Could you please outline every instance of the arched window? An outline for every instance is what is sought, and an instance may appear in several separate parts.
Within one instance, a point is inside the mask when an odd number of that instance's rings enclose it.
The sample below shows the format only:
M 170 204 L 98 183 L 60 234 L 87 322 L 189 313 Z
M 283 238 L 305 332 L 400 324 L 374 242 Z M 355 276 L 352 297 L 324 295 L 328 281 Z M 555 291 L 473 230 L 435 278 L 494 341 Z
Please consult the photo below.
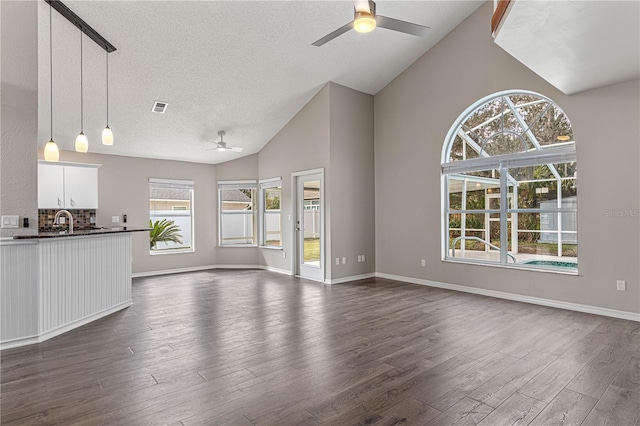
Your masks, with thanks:
M 442 154 L 443 234 L 443 259 L 456 261 L 577 273 L 577 167 L 574 135 L 568 117 L 552 100 L 535 92 L 512 90 L 494 94 L 478 101 L 461 114 L 451 128 L 445 141 Z

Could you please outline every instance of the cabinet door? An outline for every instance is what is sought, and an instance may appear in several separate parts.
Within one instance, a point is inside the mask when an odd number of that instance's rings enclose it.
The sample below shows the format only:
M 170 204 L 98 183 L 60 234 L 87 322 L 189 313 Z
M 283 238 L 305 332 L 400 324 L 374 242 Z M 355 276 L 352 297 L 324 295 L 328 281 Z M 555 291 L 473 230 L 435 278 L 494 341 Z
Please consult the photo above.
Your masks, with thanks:
M 98 169 L 93 167 L 82 167 L 64 166 L 64 181 L 65 207 L 68 209 L 98 209 Z
M 38 208 L 43 209 L 59 209 L 64 207 L 64 197 L 63 174 L 64 167 L 59 165 L 38 164 Z

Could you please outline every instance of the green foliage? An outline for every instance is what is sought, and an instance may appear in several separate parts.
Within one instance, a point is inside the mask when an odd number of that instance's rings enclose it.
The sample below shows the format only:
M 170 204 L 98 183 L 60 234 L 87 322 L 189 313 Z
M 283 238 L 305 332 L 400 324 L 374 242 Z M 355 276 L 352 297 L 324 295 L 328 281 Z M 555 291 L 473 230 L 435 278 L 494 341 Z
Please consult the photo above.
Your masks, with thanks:
M 281 188 L 274 189 L 276 190 L 270 189 L 265 190 L 265 204 L 266 210 L 280 210 L 281 194 Z
M 158 220 L 154 222 L 150 220 L 150 249 L 155 250 L 158 242 L 172 242 L 178 244 L 183 244 L 181 233 L 180 235 L 181 228 L 171 220 L 163 219 L 162 221 Z

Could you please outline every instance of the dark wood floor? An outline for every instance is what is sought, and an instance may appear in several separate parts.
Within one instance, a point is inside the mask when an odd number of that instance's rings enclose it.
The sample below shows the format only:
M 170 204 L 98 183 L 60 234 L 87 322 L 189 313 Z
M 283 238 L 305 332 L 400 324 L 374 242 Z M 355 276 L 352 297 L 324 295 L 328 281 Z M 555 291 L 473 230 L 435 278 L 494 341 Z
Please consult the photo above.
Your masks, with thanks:
M 1 424 L 189 425 L 216 424 L 250 425 L 261 424 L 287 425 L 424 424 L 540 425 L 581 424 L 639 425 L 640 409 L 640 323 L 466 294 L 380 279 L 330 286 L 263 271 L 221 271 L 217 270 L 133 280 L 133 307 L 38 345 L 1 353 Z

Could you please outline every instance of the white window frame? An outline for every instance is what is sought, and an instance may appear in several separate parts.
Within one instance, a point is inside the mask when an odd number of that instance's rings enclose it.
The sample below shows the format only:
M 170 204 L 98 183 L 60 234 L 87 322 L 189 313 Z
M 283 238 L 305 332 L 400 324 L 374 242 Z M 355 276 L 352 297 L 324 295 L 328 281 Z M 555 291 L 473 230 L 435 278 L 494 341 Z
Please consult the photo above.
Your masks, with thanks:
M 282 187 L 282 178 L 280 177 L 265 179 L 259 181 L 259 209 L 260 247 L 268 249 L 283 250 L 283 234 L 282 211 L 283 194 Z M 280 246 L 270 245 L 267 244 L 268 239 L 266 234 L 267 230 L 266 223 L 266 218 L 271 215 L 278 215 L 280 224 Z M 280 210 L 266 210 L 265 196 L 267 192 L 264 190 L 272 188 L 280 188 Z
M 536 150 L 491 156 L 485 154 L 476 158 L 459 161 L 450 161 L 451 151 L 456 135 L 461 135 L 461 126 L 473 113 L 489 101 L 496 98 L 519 94 L 526 94 L 536 96 L 560 109 L 558 105 L 550 99 L 535 92 L 519 90 L 509 90 L 490 95 L 474 103 L 461 114 L 450 129 L 444 143 L 441 159 L 441 213 L 441 260 L 451 262 L 476 264 L 497 267 L 504 267 L 574 275 L 578 274 L 577 268 L 564 270 L 533 265 L 510 263 L 514 257 L 507 252 L 508 242 L 507 222 L 509 214 L 528 213 L 546 213 L 557 214 L 560 219 L 562 213 L 577 213 L 577 209 L 559 207 L 552 209 L 521 209 L 510 207 L 508 197 L 508 187 L 516 183 L 508 172 L 509 168 L 577 162 L 576 150 L 574 141 L 542 146 L 538 145 Z M 500 240 L 500 262 L 494 262 L 450 256 L 449 237 L 449 214 L 461 214 L 463 222 L 465 214 L 477 214 L 480 213 L 495 213 L 500 215 Z M 482 171 L 495 170 L 500 171 L 500 210 L 492 210 L 486 205 L 484 210 L 467 210 L 463 205 L 462 209 L 450 209 L 449 177 L 459 176 L 465 173 Z M 567 232 L 560 230 L 558 243 L 561 248 L 561 234 Z M 568 178 L 562 178 L 554 172 L 558 182 Z M 475 142 L 467 138 L 466 142 L 471 145 Z M 471 177 L 479 182 L 482 178 Z M 532 134 L 527 137 L 536 138 Z M 464 238 L 461 243 L 464 248 Z
M 236 181 L 218 181 L 218 247 L 257 247 L 257 238 L 258 240 L 256 221 L 257 216 L 256 199 L 258 195 L 257 186 L 257 182 L 254 180 L 240 180 Z M 250 215 L 251 217 L 253 239 L 253 243 L 241 244 L 234 243 L 232 244 L 225 244 L 222 240 L 222 218 L 226 215 Z M 222 207 L 222 189 L 250 189 L 254 190 L 254 195 L 252 198 L 252 207 L 250 211 L 245 210 L 231 211 L 224 211 Z
M 153 178 L 149 178 L 148 183 L 148 187 L 150 190 L 152 184 L 163 186 L 190 190 L 190 212 L 191 228 L 190 239 L 191 243 L 189 248 L 181 248 L 162 250 L 149 250 L 149 254 L 154 256 L 159 255 L 189 253 L 195 252 L 195 206 L 194 202 L 195 194 L 195 182 L 191 180 L 171 179 Z M 151 221 L 151 209 L 148 213 Z M 150 201 L 149 196 L 148 197 L 147 203 Z M 168 199 L 169 202 L 174 200 Z

